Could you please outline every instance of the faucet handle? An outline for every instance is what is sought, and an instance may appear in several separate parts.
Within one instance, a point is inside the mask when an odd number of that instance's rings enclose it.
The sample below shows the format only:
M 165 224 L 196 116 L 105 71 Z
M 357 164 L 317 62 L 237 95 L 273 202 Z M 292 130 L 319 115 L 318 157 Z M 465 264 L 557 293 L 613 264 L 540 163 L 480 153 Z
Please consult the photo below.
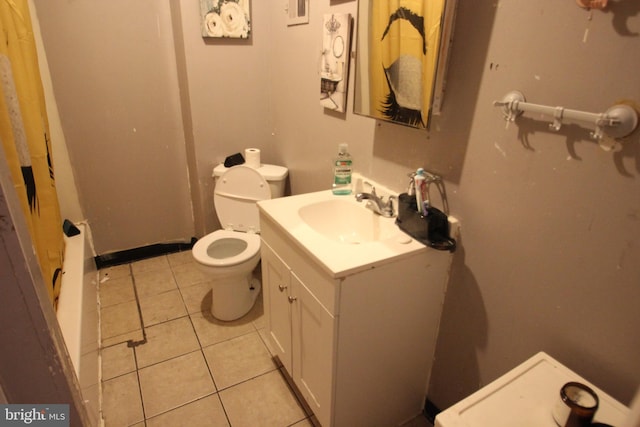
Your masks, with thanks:
M 367 181 L 364 181 L 364 184 L 370 186 L 371 188 L 370 194 L 377 196 L 376 192 L 375 187 L 374 185 Z
M 389 217 L 394 217 L 396 214 L 394 208 L 397 203 L 397 197 L 393 195 L 390 195 L 387 201 L 384 206 L 384 215 L 382 216 Z

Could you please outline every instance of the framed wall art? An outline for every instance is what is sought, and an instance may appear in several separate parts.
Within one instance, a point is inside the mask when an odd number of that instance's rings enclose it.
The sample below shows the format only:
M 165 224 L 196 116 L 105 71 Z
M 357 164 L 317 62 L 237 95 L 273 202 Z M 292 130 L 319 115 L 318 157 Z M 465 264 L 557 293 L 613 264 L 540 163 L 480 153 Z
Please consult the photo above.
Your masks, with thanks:
M 287 25 L 289 26 L 309 23 L 309 0 L 288 0 L 287 10 L 288 14 L 288 18 Z
M 319 72 L 321 77 L 320 94 L 320 104 L 328 109 L 345 113 L 350 56 L 351 14 L 325 14 L 322 29 L 322 52 Z
M 201 20 L 202 36 L 206 38 L 248 38 L 251 33 L 250 0 L 200 0 Z

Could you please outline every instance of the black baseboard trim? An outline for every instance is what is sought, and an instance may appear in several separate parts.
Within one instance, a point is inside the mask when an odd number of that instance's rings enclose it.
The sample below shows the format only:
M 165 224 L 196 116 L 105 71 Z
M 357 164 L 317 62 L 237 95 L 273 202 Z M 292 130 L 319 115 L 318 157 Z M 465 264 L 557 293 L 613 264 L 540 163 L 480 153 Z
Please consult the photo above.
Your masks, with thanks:
M 423 411 L 423 413 L 427 419 L 431 424 L 435 424 L 435 419 L 438 414 L 442 411 L 431 402 L 428 397 L 427 397 L 425 401 L 425 405 Z
M 157 244 L 101 255 L 95 256 L 95 262 L 98 269 L 115 266 L 154 257 L 158 256 L 183 251 L 190 250 L 197 240 L 194 236 L 189 243 L 175 243 Z

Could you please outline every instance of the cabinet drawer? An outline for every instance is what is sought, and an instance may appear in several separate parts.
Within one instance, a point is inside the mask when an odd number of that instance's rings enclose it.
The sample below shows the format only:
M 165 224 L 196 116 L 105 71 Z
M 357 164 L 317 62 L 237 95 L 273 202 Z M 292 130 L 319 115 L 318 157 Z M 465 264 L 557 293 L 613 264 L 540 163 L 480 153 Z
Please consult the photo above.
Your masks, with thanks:
M 332 315 L 338 315 L 339 311 L 338 291 L 341 283 L 341 279 L 332 279 L 327 276 L 327 272 L 323 270 L 313 258 L 278 226 L 266 216 L 260 214 L 261 240 L 270 246 L 305 285 L 309 290 L 326 309 Z

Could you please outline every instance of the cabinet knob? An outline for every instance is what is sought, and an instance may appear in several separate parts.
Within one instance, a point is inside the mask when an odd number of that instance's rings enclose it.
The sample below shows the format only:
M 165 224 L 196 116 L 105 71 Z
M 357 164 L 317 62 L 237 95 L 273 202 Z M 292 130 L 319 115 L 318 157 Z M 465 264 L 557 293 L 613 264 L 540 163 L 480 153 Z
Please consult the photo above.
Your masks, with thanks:
M 297 297 L 289 296 L 288 299 L 290 303 L 292 303 L 297 300 Z
M 282 284 L 280 284 L 279 286 L 278 284 L 278 289 L 282 292 L 286 290 L 287 288 L 288 287 Z

